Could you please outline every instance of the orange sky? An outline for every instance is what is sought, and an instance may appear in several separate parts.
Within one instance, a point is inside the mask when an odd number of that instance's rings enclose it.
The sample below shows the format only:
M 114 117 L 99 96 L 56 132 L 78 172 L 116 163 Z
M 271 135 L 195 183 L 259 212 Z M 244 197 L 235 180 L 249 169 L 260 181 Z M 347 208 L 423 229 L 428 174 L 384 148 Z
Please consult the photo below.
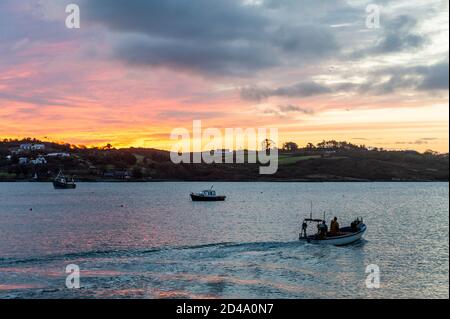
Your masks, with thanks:
M 91 13 L 80 30 L 69 30 L 64 27 L 65 14 L 60 4 L 43 0 L 35 13 L 34 0 L 27 0 L 20 4 L 7 0 L 0 5 L 0 29 L 8 31 L 0 34 L 0 138 L 34 137 L 49 141 L 64 141 L 72 144 L 99 145 L 110 143 L 117 147 L 131 146 L 170 149 L 173 143 L 169 138 L 171 130 L 179 127 L 191 129 L 193 120 L 202 120 L 203 127 L 230 128 L 277 127 L 280 133 L 279 143 L 294 141 L 301 145 L 333 139 L 389 149 L 409 149 L 448 152 L 449 144 L 448 66 L 448 7 L 441 7 L 424 14 L 420 8 L 421 2 L 407 10 L 398 11 L 397 5 L 386 3 L 385 27 L 375 31 L 368 30 L 362 25 L 345 28 L 336 27 L 331 23 L 341 18 L 328 14 L 329 23 L 314 25 L 314 20 L 299 26 L 283 25 L 283 29 L 296 27 L 301 41 L 294 53 L 268 31 L 263 38 L 247 24 L 236 30 L 219 23 L 222 13 L 232 9 L 237 22 L 241 13 L 271 30 L 280 25 L 292 14 L 288 8 L 267 11 L 261 4 L 244 5 L 238 0 L 224 2 L 221 11 L 209 11 L 217 20 L 210 20 L 196 10 L 191 13 L 210 25 L 212 36 L 195 28 L 186 35 L 181 32 L 194 23 L 187 19 L 180 28 L 169 31 L 151 25 L 142 29 L 140 23 L 131 31 L 129 24 L 120 22 L 129 14 L 130 18 L 139 19 L 139 15 L 127 9 L 119 18 L 103 21 Z M 315 44 L 317 48 L 306 48 L 301 45 L 302 29 L 307 37 L 312 32 L 322 32 L 317 36 L 336 40 L 332 55 L 311 54 L 310 50 L 328 50 L 321 41 Z M 253 57 L 235 43 L 249 43 Z M 401 46 L 391 52 L 388 46 L 394 37 Z M 363 17 L 364 8 L 352 7 L 348 11 Z M 408 25 L 401 33 L 390 34 L 391 24 L 401 30 L 403 24 Z M 262 47 L 273 52 L 266 57 L 257 51 Z M 80 0 L 82 13 L 93 9 Z M 295 32 L 289 32 L 289 43 L 296 43 Z M 163 17 L 165 8 L 154 7 Z M 149 50 L 143 57 L 135 54 Z

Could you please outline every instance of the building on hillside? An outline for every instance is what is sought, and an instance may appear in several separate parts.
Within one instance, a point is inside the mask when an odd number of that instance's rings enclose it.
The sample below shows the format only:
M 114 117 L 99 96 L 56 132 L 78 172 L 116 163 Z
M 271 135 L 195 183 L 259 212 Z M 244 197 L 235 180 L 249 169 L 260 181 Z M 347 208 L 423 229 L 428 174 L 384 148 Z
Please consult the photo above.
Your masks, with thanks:
M 68 153 L 50 153 L 45 156 L 49 157 L 53 157 L 66 158 L 72 156 Z
M 45 150 L 45 145 L 43 144 L 37 144 L 25 143 L 20 145 L 20 150 L 25 151 L 34 151 Z
M 22 144 L 20 145 L 20 149 L 23 150 L 31 151 L 32 149 L 33 144 L 29 143 L 25 143 L 27 144 Z
M 42 165 L 47 164 L 47 162 L 45 158 L 42 156 L 40 156 L 35 159 L 30 161 L 31 164 L 36 165 Z
M 45 145 L 43 144 L 35 144 L 32 146 L 32 150 L 36 151 L 40 151 L 45 150 Z

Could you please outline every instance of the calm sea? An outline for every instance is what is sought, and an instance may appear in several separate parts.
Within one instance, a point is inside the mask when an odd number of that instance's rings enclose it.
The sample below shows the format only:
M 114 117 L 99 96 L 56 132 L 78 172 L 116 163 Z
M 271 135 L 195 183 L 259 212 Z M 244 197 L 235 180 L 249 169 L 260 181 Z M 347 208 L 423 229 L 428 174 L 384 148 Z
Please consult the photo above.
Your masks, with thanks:
M 206 183 L 80 183 L 77 190 L 53 190 L 51 183 L 0 183 L 0 298 L 449 298 L 449 183 L 214 183 L 215 190 L 228 196 L 227 201 L 219 203 L 192 203 L 188 193 L 211 187 Z M 357 216 L 362 216 L 369 228 L 365 240 L 357 244 L 344 247 L 320 246 L 297 242 L 300 221 L 309 215 L 311 201 L 316 217 L 322 217 L 325 210 L 328 220 L 337 215 L 342 226 L 349 223 Z M 70 264 L 78 265 L 81 272 L 80 289 L 67 289 L 65 267 Z M 380 289 L 366 288 L 366 267 L 373 264 L 380 268 Z

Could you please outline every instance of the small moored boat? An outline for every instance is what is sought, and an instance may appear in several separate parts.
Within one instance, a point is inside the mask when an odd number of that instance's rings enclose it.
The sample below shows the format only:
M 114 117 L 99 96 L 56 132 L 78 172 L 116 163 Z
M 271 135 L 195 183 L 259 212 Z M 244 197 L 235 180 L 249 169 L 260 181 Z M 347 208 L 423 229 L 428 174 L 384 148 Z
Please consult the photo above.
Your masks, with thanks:
M 205 190 L 200 193 L 191 193 L 190 196 L 193 202 L 194 201 L 225 201 L 226 197 L 227 196 L 217 195 L 215 189 L 214 191 L 212 186 L 210 190 Z
M 319 230 L 317 234 L 307 235 L 306 232 L 306 228 L 300 233 L 299 237 L 300 241 L 305 241 L 309 243 L 318 244 L 325 244 L 329 245 L 342 246 L 354 243 L 362 239 L 367 229 L 367 227 L 364 223 L 362 218 L 358 218 L 352 222 L 350 227 L 339 228 L 339 232 L 337 234 L 333 235 L 329 232 L 324 233 Z M 319 227 L 321 225 L 325 225 L 325 220 L 317 219 L 313 219 L 309 218 L 304 220 L 303 225 L 308 225 L 308 223 L 317 223 Z
M 57 176 L 53 182 L 53 185 L 55 189 L 75 189 L 76 187 L 73 177 L 70 180 L 65 177 L 62 172 L 60 170 Z

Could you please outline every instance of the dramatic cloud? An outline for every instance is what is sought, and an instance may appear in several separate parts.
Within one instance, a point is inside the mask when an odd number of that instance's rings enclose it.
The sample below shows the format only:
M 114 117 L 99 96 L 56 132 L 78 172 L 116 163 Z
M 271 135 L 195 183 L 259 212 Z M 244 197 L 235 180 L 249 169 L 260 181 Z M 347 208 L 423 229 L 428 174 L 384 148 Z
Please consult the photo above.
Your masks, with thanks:
M 384 34 L 376 41 L 374 46 L 358 50 L 352 54 L 352 58 L 357 58 L 357 59 L 369 56 L 396 53 L 404 51 L 409 51 L 409 52 L 417 50 L 423 47 L 427 41 L 427 37 L 416 32 L 417 24 L 417 19 L 411 16 L 405 15 L 401 15 L 390 19 L 385 19 L 383 23 Z
M 441 90 L 448 91 L 449 85 L 449 67 L 448 60 L 429 66 L 400 67 L 392 68 L 384 68 L 370 72 L 366 76 L 366 81 L 357 83 L 349 82 L 344 82 L 336 84 L 322 84 L 315 82 L 303 82 L 283 87 L 279 87 L 274 89 L 257 87 L 245 87 L 240 90 L 242 100 L 259 102 L 274 97 L 304 98 L 319 95 L 325 95 L 345 93 L 348 94 L 371 94 L 380 95 L 389 94 L 404 89 L 411 91 L 432 91 Z
M 69 1 L 41 0 L 1 0 L 0 8 L 0 134 L 10 137 L 43 136 L 89 144 L 99 141 L 113 141 L 115 145 L 133 145 L 168 148 L 170 144 L 160 132 L 169 132 L 175 127 L 189 127 L 192 119 L 203 119 L 208 126 L 223 127 L 269 126 L 278 127 L 287 140 L 306 139 L 316 142 L 324 138 L 346 139 L 353 135 L 363 139 L 366 144 L 396 147 L 396 141 L 422 141 L 415 147 L 448 149 L 448 37 L 448 1 L 396 0 L 332 0 L 81 0 Z M 64 6 L 70 2 L 78 3 L 81 11 L 81 29 L 67 29 L 64 22 L 67 16 Z M 368 4 L 380 5 L 380 28 L 371 29 L 366 26 Z
M 398 67 L 381 69 L 375 72 L 368 77 L 369 81 L 362 85 L 357 89 L 360 91 L 369 91 L 376 94 L 388 94 L 402 89 L 406 89 L 414 91 L 430 91 L 443 90 L 448 91 L 449 87 L 449 64 L 448 60 L 427 66 L 422 65 L 409 67 Z
M 183 40 L 152 39 L 145 36 L 125 36 L 115 44 L 115 49 L 114 56 L 122 61 L 135 66 L 148 66 L 165 67 L 179 71 L 190 70 L 209 75 L 219 75 L 224 74 L 237 76 L 267 68 L 272 67 L 280 63 L 276 56 L 273 52 L 264 48 L 263 44 L 233 43 L 215 43 L 211 45 L 202 45 L 199 43 Z
M 392 20 L 387 22 L 385 28 L 387 32 L 386 36 L 380 40 L 375 48 L 375 52 L 379 53 L 383 53 L 396 52 L 405 50 L 410 49 L 415 49 L 419 48 L 423 46 L 426 40 L 424 37 L 413 32 L 417 24 L 417 20 L 413 17 L 405 15 L 402 15 Z
M 423 90 L 447 90 L 448 92 L 449 86 L 449 60 L 436 64 L 429 67 L 419 68 L 418 73 L 422 75 L 423 79 L 418 87 Z
M 133 1 L 114 1 L 98 0 L 82 2 L 86 18 L 90 23 L 105 26 L 114 33 L 113 56 L 129 64 L 149 66 L 162 66 L 179 70 L 187 69 L 210 75 L 243 75 L 296 61 L 298 63 L 338 53 L 339 48 L 331 29 L 326 26 L 311 22 L 302 23 L 302 18 L 295 21 L 285 21 L 282 16 L 276 15 L 265 6 L 253 5 L 248 2 L 236 0 L 217 0 L 213 2 L 205 0 L 179 1 L 175 0 Z

